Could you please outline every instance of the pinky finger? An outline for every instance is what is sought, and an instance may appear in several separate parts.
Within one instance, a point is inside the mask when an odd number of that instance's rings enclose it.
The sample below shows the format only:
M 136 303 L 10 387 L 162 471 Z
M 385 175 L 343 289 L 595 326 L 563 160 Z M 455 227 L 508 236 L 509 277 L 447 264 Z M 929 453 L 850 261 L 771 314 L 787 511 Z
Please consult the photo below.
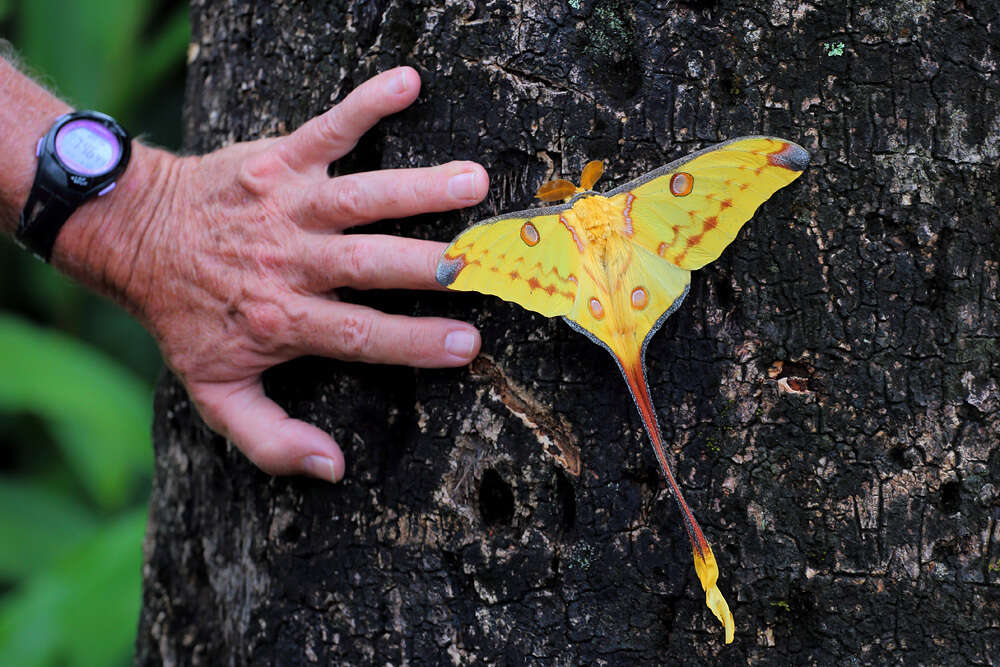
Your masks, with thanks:
M 343 477 L 345 466 L 343 455 L 339 447 L 327 433 L 317 427 L 291 417 L 279 406 L 266 396 L 259 376 L 245 380 L 225 383 L 204 383 L 191 386 L 191 395 L 209 426 L 232 441 L 255 465 L 265 472 L 274 475 L 303 474 L 330 482 L 337 482 Z

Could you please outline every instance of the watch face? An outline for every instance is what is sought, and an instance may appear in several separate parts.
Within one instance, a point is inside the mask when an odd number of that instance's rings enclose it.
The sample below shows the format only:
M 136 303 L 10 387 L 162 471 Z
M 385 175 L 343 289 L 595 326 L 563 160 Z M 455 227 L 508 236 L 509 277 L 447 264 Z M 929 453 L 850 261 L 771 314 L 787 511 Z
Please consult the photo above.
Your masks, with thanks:
M 79 119 L 68 122 L 59 130 L 55 140 L 55 152 L 66 167 L 79 174 L 86 176 L 95 176 L 107 173 L 116 166 L 121 156 L 121 146 L 117 138 L 101 124 L 92 120 Z

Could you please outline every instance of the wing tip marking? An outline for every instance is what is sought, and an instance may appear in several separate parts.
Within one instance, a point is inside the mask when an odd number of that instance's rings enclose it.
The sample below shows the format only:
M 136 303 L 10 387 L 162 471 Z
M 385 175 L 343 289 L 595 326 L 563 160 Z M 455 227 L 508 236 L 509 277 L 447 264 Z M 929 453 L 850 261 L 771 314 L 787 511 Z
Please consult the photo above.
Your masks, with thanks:
M 811 158 L 810 154 L 803 147 L 791 142 L 786 142 L 780 149 L 768 154 L 768 163 L 773 166 L 781 167 L 787 169 L 800 172 L 804 171 L 809 165 Z
M 466 266 L 465 256 L 461 255 L 456 258 L 451 258 L 446 255 L 443 255 L 437 267 L 436 274 L 436 280 L 442 287 L 447 287 L 454 283 L 460 273 Z

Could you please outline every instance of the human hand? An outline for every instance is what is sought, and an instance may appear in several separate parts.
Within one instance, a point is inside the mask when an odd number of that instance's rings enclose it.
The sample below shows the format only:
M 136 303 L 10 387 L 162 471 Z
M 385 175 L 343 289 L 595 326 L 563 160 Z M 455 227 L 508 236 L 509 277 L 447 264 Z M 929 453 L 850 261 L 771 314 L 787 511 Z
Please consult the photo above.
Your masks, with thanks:
M 338 287 L 436 289 L 435 266 L 446 244 L 384 235 L 341 234 L 346 228 L 378 220 L 453 209 L 478 203 L 486 194 L 489 180 L 481 165 L 460 161 L 430 168 L 382 171 L 328 178 L 327 165 L 345 155 L 380 118 L 404 109 L 416 99 L 420 85 L 416 71 L 404 67 L 385 72 L 365 82 L 336 107 L 285 137 L 238 144 L 201 157 L 180 158 L 136 144 L 133 162 L 114 196 L 120 217 L 132 219 L 122 247 L 109 253 L 100 246 L 109 233 L 99 225 L 68 224 L 56 245 L 55 263 L 121 300 L 152 331 L 170 368 L 179 376 L 208 425 L 234 442 L 260 469 L 272 474 L 305 474 L 335 482 L 344 475 L 344 457 L 334 439 L 317 427 L 292 418 L 264 394 L 260 373 L 277 364 L 302 355 L 426 367 L 466 365 L 479 351 L 479 333 L 469 324 L 445 319 L 384 314 L 370 308 L 338 301 L 333 291 Z

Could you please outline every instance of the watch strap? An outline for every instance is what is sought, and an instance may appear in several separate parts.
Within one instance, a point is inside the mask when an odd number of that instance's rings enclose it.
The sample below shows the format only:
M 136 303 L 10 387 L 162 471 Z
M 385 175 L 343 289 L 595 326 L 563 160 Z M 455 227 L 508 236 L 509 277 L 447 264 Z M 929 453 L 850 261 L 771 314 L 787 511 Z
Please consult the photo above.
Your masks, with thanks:
M 18 242 L 46 263 L 50 260 L 56 239 L 64 224 L 76 209 L 78 204 L 69 202 L 50 191 L 36 182 L 29 195 L 28 200 L 22 212 L 16 235 Z

